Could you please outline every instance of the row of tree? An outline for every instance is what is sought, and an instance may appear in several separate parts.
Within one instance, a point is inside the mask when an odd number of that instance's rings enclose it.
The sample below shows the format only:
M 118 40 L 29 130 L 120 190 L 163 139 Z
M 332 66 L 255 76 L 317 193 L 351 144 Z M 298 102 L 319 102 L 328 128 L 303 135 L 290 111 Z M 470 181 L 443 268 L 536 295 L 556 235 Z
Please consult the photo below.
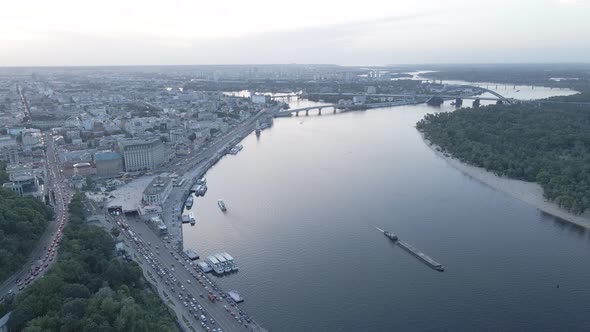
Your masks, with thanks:
M 465 162 L 488 170 L 502 176 L 538 183 L 543 187 L 545 196 L 571 212 L 580 214 L 590 207 L 590 106 L 571 104 L 518 104 L 488 106 L 477 109 L 461 109 L 451 113 L 428 114 L 425 118 L 417 123 L 417 129 L 422 132 L 428 140 L 439 146 L 441 150 Z
M 53 216 L 52 210 L 40 201 L 30 197 L 22 197 L 8 189 L 0 188 L 0 282 L 4 280 L 17 270 L 21 268 L 28 258 L 39 239 Z M 4 168 L 0 172 L 0 180 L 5 177 Z
M 9 181 L 9 177 L 6 171 L 6 163 L 2 161 L 0 161 L 0 185 Z
M 82 204 L 83 194 L 76 194 L 69 207 L 71 215 L 69 223 L 65 228 L 57 262 L 46 275 L 19 294 L 12 306 L 12 314 L 8 323 L 9 331 L 70 331 L 74 332 L 93 331 L 172 331 L 176 330 L 172 317 L 166 308 L 147 286 L 147 282 L 143 279 L 140 268 L 136 264 L 119 259 L 114 252 L 114 240 L 110 234 L 97 226 L 87 224 L 84 217 Z

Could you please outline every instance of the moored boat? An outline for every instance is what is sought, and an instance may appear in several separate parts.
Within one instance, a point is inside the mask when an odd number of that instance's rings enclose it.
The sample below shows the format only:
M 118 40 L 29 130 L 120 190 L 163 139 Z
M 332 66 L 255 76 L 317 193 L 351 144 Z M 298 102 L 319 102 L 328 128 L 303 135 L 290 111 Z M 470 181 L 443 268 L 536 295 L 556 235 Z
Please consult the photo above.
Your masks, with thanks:
M 193 206 L 193 197 L 189 195 L 185 202 L 185 206 L 188 210 L 189 209 Z

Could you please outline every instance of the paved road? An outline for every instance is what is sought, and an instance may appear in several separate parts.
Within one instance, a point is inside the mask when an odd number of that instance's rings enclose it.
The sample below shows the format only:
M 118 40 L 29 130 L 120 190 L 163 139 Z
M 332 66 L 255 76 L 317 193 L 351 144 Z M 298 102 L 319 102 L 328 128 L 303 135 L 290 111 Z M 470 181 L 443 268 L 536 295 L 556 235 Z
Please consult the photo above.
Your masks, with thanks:
M 245 321 L 240 321 L 232 315 L 237 315 L 240 310 L 233 302 L 222 298 L 221 290 L 216 288 L 212 281 L 197 269 L 195 265 L 178 250 L 174 249 L 171 244 L 165 243 L 142 221 L 138 219 L 127 219 L 121 216 L 115 216 L 114 221 L 121 225 L 121 237 L 125 239 L 127 246 L 131 248 L 135 259 L 140 263 L 145 275 L 157 287 L 158 292 L 165 302 L 169 304 L 168 300 L 173 302 L 175 311 L 186 318 L 193 327 L 202 326 L 203 321 L 198 318 L 202 313 L 208 318 L 204 325 L 212 329 L 220 328 L 224 331 L 246 331 L 261 330 L 255 325 L 250 325 Z M 208 300 L 207 296 L 209 292 L 217 296 L 219 300 L 213 303 Z M 190 307 L 194 304 L 197 308 L 199 304 L 203 309 L 198 311 Z M 211 324 L 211 317 L 216 322 Z M 131 230 L 132 235 L 126 230 Z
M 68 218 L 68 214 L 67 207 L 71 199 L 72 194 L 70 189 L 64 185 L 64 181 L 63 176 L 57 164 L 57 153 L 54 148 L 52 137 L 46 134 L 45 139 L 45 145 L 47 149 L 45 156 L 46 161 L 45 164 L 47 172 L 46 185 L 50 192 L 55 191 L 54 211 L 55 215 L 54 220 L 50 222 L 47 228 L 41 237 L 24 266 L 5 281 L 0 287 L 0 297 L 5 297 L 8 293 L 15 294 L 21 291 L 36 279 L 42 277 L 53 263 L 57 254 L 57 248 L 61 240 L 62 232 L 64 226 Z M 32 268 L 38 266 L 37 271 L 32 271 Z M 38 264 L 39 260 L 44 263 Z
M 166 292 L 166 287 L 164 283 L 156 277 L 157 273 L 151 267 L 143 258 L 144 253 L 140 251 L 138 245 L 128 236 L 124 234 L 125 230 L 117 224 L 113 216 L 107 214 L 105 219 L 99 219 L 99 226 L 103 227 L 106 231 L 110 231 L 112 227 L 116 227 L 122 232 L 118 239 L 124 242 L 126 247 L 126 251 L 139 265 L 142 270 L 145 279 L 153 285 L 164 304 L 173 310 L 177 317 L 177 321 L 184 331 L 192 331 L 192 329 L 200 331 L 205 330 L 200 324 L 192 319 L 192 315 L 179 299 L 170 291 Z M 102 213 L 95 202 L 88 200 L 84 204 L 87 210 L 94 215 Z M 119 221 L 124 219 L 116 217 Z

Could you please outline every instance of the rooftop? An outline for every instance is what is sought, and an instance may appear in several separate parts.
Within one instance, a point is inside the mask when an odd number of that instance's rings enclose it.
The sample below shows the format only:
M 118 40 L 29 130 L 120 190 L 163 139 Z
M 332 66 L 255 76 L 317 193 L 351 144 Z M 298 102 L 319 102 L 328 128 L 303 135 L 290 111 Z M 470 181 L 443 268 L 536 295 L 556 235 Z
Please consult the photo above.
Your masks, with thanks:
M 146 188 L 144 191 L 144 194 L 149 195 L 153 195 L 161 193 L 170 185 L 171 179 L 168 177 L 156 176 L 150 183 Z
M 95 161 L 103 161 L 120 159 L 121 157 L 121 155 L 119 153 L 111 151 L 106 151 L 102 152 L 97 152 L 95 155 Z
M 119 141 L 119 145 L 123 148 L 130 146 L 140 145 L 155 144 L 159 142 L 161 142 L 160 138 L 155 137 L 157 138 L 134 139 L 122 140 Z

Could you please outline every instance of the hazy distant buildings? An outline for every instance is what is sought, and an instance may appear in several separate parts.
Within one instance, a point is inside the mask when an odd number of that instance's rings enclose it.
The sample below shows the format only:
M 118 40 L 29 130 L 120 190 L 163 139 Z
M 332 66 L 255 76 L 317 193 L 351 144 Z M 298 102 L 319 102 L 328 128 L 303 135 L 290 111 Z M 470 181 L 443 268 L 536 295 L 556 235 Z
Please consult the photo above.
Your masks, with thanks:
M 3 161 L 7 163 L 19 163 L 19 147 L 16 139 L 9 136 L 0 136 L 0 161 Z
M 252 102 L 256 104 L 265 104 L 269 102 L 270 100 L 270 96 L 266 95 L 252 95 L 251 98 Z
M 22 131 L 22 140 L 23 148 L 28 151 L 32 150 L 32 148 L 37 146 L 41 146 L 42 142 L 42 135 L 39 129 L 36 129 L 32 128 L 30 129 L 26 129 Z
M 353 99 L 353 103 L 356 104 L 362 104 L 366 103 L 366 96 L 362 95 L 363 96 L 354 96 Z
M 162 142 L 160 138 L 154 138 L 150 139 L 132 139 L 119 141 L 119 149 L 123 156 L 124 167 L 126 171 L 130 172 L 144 170 L 151 170 L 156 168 L 168 161 L 170 157 L 170 148 Z

